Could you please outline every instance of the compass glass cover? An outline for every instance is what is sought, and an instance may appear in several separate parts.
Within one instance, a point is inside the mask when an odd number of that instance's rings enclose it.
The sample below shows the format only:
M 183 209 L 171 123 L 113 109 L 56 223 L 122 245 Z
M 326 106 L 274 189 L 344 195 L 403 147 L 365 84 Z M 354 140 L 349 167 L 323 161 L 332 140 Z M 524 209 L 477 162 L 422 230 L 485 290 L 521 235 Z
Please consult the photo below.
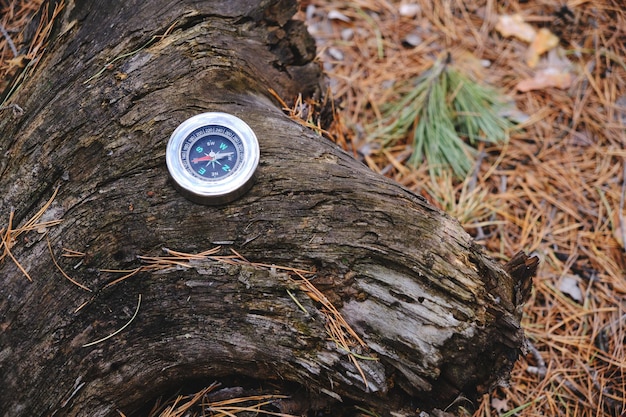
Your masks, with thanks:
M 205 180 L 213 181 L 226 178 L 239 169 L 241 164 L 244 147 L 242 140 L 230 129 L 222 126 L 210 125 L 195 130 L 184 140 L 181 150 L 181 159 L 183 164 L 191 174 Z

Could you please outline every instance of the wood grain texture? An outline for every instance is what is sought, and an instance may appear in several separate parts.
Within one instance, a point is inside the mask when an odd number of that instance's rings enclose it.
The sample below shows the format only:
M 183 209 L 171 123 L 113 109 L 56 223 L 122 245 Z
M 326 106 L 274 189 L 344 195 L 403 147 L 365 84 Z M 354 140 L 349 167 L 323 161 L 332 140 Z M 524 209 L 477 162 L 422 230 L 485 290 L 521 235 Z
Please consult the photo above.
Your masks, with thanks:
M 44 235 L 33 231 L 17 240 L 11 251 L 33 278 L 31 283 L 7 257 L 0 266 L 0 416 L 64 415 L 85 416 L 129 415 L 160 393 L 167 393 L 188 382 L 209 382 L 236 376 L 273 384 L 288 394 L 305 390 L 317 405 L 341 400 L 377 408 L 383 414 L 392 410 L 445 407 L 459 395 L 476 396 L 506 376 L 524 342 L 513 280 L 499 265 L 487 258 L 456 221 L 404 188 L 372 172 L 333 145 L 285 117 L 267 90 L 272 87 L 283 97 L 320 93 L 322 78 L 312 42 L 303 24 L 289 20 L 297 8 L 293 1 L 136 1 L 111 2 L 107 7 L 79 1 L 67 4 L 36 74 L 11 98 L 26 111 L 22 116 L 0 119 L 0 213 L 3 227 L 12 208 L 15 228 L 35 213 L 60 188 L 45 218 L 63 220 Z M 257 184 L 241 199 L 225 207 L 208 207 L 192 204 L 176 193 L 167 177 L 164 154 L 169 134 L 186 118 L 204 111 L 226 111 L 241 117 L 256 131 L 262 149 Z M 350 358 L 328 339 L 320 306 L 298 289 L 284 272 L 212 263 L 158 273 L 141 273 L 111 287 L 105 286 L 118 276 L 101 270 L 138 268 L 138 255 L 162 255 L 162 247 L 187 252 L 199 252 L 225 242 L 252 261 L 316 270 L 313 280 L 367 344 L 376 361 L 360 361 L 368 382 L 367 388 Z M 90 294 L 69 283 L 53 265 L 45 238 L 62 267 L 75 279 L 95 291 Z M 93 346 L 83 345 L 118 330 L 132 316 L 140 293 L 143 299 L 136 319 L 119 335 Z M 82 263 L 60 257 L 62 247 L 87 253 Z M 288 288 L 310 314 L 302 312 L 287 293 Z M 99 76 L 90 79 L 108 63 L 123 55 Z

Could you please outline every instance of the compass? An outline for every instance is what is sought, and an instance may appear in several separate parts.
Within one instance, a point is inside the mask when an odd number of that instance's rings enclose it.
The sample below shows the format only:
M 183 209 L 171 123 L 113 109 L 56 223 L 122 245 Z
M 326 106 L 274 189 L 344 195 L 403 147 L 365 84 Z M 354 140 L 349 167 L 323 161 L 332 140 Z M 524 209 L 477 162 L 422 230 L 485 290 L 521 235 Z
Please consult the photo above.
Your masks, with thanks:
M 174 130 L 167 145 L 166 154 L 166 161 L 170 176 L 176 188 L 186 198 L 197 203 L 209 205 L 216 205 L 228 203 L 240 197 L 252 186 L 260 155 L 258 140 L 250 127 L 242 120 L 230 114 L 219 112 L 210 112 L 196 115 L 186 120 Z

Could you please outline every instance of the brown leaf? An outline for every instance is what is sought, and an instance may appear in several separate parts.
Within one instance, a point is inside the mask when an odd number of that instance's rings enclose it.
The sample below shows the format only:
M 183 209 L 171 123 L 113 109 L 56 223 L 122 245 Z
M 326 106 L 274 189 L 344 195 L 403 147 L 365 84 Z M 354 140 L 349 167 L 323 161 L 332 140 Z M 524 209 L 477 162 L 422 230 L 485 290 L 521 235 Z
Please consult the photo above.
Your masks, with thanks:
M 538 71 L 533 78 L 522 80 L 515 86 L 518 91 L 524 92 L 554 87 L 561 89 L 567 89 L 572 85 L 573 77 L 571 73 L 562 69 L 550 68 Z
M 575 301 L 582 304 L 583 300 L 583 295 L 579 285 L 579 277 L 575 275 L 565 275 L 562 279 L 560 283 L 558 288 L 562 293 L 571 297 Z
M 525 22 L 523 17 L 519 14 L 513 15 L 503 15 L 499 16 L 495 29 L 504 37 L 509 37 L 513 36 L 519 39 L 529 43 L 533 41 L 537 34 L 535 29 L 529 24 Z
M 535 37 L 532 41 L 527 52 L 527 65 L 531 68 L 535 68 L 539 61 L 539 57 L 544 53 L 556 47 L 559 43 L 559 38 L 546 28 L 542 28 L 537 33 Z
M 493 408 L 499 413 L 507 412 L 509 409 L 508 403 L 506 399 L 504 399 L 492 398 L 491 403 L 492 408 Z
M 8 67 L 13 67 L 24 68 L 30 61 L 30 59 L 25 55 L 20 55 L 16 57 L 11 59 L 6 60 L 6 63 L 10 66 Z

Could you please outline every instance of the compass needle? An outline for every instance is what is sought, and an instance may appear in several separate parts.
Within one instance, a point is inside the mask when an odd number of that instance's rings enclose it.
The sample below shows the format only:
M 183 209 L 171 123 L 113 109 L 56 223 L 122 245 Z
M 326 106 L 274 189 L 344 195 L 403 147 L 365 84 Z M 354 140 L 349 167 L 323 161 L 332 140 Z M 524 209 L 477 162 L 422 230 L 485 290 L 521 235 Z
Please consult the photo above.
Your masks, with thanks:
M 259 145 L 256 136 L 250 127 L 242 120 L 230 114 L 218 112 L 198 114 L 183 122 L 173 133 L 167 145 L 166 160 L 168 169 L 175 186 L 183 196 L 196 203 L 211 205 L 224 204 L 242 196 L 252 185 L 259 160 Z

